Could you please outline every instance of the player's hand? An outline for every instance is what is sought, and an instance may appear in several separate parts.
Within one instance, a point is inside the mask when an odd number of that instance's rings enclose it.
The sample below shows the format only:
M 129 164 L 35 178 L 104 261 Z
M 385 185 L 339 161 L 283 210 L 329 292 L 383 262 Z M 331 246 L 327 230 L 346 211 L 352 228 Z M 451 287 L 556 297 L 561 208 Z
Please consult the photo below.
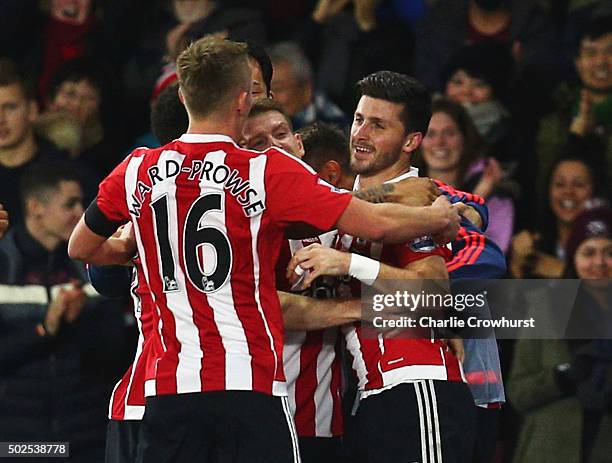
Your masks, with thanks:
M 0 202 L 0 237 L 1 239 L 4 235 L 4 234 L 8 228 L 9 224 L 9 218 L 8 213 L 4 208 L 2 204 Z
M 436 199 L 432 205 L 432 207 L 438 208 L 443 214 L 448 221 L 448 225 L 438 233 L 432 236 L 435 242 L 439 245 L 444 245 L 449 242 L 453 241 L 456 237 L 460 227 L 460 214 L 468 207 L 462 203 L 456 203 L 452 205 L 449 202 L 445 197 L 441 195 Z
M 309 271 L 308 275 L 306 276 L 297 289 L 302 290 L 308 288 L 316 278 L 322 275 L 339 276 L 348 274 L 351 258 L 350 254 L 339 251 L 316 244 L 312 244 L 302 249 L 301 249 L 294 254 L 288 266 L 286 275 L 288 280 L 293 284 L 299 279 L 300 275 L 296 270 L 298 266 L 303 270 Z
M 389 193 L 386 198 L 388 202 L 393 202 L 411 206 L 428 206 L 432 204 L 441 193 L 433 180 L 429 178 L 411 177 L 393 184 L 394 188 L 393 192 Z

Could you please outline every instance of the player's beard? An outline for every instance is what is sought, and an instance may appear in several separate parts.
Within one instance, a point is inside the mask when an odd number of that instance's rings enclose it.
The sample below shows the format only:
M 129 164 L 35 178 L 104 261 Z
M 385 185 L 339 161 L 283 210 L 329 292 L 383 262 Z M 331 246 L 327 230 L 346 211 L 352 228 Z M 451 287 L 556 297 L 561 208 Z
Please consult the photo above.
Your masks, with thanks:
M 372 158 L 366 161 L 355 160 L 353 146 L 351 143 L 351 150 L 350 167 L 354 174 L 365 176 L 373 176 L 395 164 L 400 160 L 402 153 L 402 144 L 399 144 L 391 149 L 382 152 L 377 149 L 376 148 Z

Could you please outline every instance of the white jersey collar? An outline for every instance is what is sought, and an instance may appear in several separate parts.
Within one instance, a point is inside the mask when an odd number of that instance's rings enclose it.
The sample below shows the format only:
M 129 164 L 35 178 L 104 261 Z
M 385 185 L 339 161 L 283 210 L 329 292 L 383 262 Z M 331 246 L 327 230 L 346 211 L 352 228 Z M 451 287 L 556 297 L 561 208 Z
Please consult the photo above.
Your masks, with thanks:
M 383 183 L 395 183 L 403 180 L 410 177 L 419 177 L 419 170 L 415 167 L 411 167 L 408 171 L 396 177 L 386 181 Z M 353 191 L 358 190 L 360 182 L 360 177 L 361 176 L 357 175 L 354 182 Z

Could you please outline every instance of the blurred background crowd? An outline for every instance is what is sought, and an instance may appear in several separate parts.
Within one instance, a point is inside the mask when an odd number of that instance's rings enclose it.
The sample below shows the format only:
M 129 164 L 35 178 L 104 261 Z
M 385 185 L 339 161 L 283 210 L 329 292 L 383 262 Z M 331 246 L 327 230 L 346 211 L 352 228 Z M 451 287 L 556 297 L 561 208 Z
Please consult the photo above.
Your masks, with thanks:
M 260 44 L 267 50 L 273 63 L 272 92 L 297 129 L 318 121 L 336 124 L 347 132 L 355 106 L 354 82 L 383 68 L 415 76 L 436 95 L 432 120 L 415 164 L 423 174 L 487 198 L 490 214 L 489 236 L 506 252 L 509 278 L 610 278 L 610 211 L 599 201 L 596 216 L 584 218 L 585 207 L 595 199 L 608 200 L 612 162 L 612 5 L 606 0 L 19 0 L 0 0 L 0 201 L 10 214 L 12 231 L 0 243 L 0 438 L 19 430 L 26 440 L 44 428 L 50 437 L 71 430 L 72 445 L 95 449 L 104 442 L 105 410 L 110 389 L 132 357 L 133 343 L 121 331 L 131 331 L 129 312 L 116 303 L 90 294 L 80 269 L 65 254 L 65 242 L 103 177 L 136 146 L 159 146 L 149 127 L 151 106 L 161 92 L 175 81 L 174 60 L 190 41 L 209 34 Z M 498 461 L 545 461 L 533 456 L 558 451 L 553 461 L 581 461 L 580 446 L 607 448 L 612 440 L 612 380 L 609 375 L 612 348 L 606 342 L 588 348 L 561 341 L 535 344 L 502 346 L 502 361 L 510 398 L 499 437 Z M 580 262 L 593 220 L 608 226 L 603 244 L 589 251 L 601 260 L 599 273 L 590 274 Z M 594 371 L 585 359 L 594 359 L 606 367 L 598 404 L 578 386 Z M 32 328 L 43 319 L 46 332 L 68 324 L 51 348 Z M 573 364 L 572 374 L 543 375 L 545 365 Z M 580 439 L 591 432 L 594 423 L 610 432 L 607 439 Z M 60 292 L 59 303 L 50 304 L 52 291 Z M 100 320 L 99 304 L 110 307 Z

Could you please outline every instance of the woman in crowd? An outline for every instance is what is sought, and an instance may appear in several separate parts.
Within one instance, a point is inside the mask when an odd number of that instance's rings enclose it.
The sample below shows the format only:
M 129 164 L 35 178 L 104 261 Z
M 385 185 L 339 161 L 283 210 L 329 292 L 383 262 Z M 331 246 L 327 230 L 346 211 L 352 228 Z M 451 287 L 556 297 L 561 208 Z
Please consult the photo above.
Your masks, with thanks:
M 425 175 L 437 179 L 463 190 L 477 194 L 487 199 L 490 217 L 487 234 L 504 252 L 508 250 L 513 229 L 514 207 L 512 199 L 503 192 L 503 173 L 499 163 L 493 158 L 484 158 L 482 139 L 462 105 L 443 99 L 434 102 L 432 109 L 432 116 L 429 128 L 423 143 L 422 153 Z
M 599 169 L 592 166 L 587 155 L 577 145 L 568 148 L 564 154 L 556 160 L 552 167 L 547 181 L 548 195 L 536 230 L 523 230 L 513 238 L 509 266 L 510 274 L 516 278 L 559 278 L 562 274 L 568 237 L 574 220 L 582 211 L 586 201 L 594 196 L 606 197 L 606 183 L 602 178 L 605 174 Z
M 609 461 L 612 450 L 612 376 L 612 318 L 610 302 L 612 270 L 612 220 L 610 208 L 602 205 L 586 211 L 576 219 L 568 236 L 566 248 L 567 260 L 564 277 L 582 279 L 572 308 L 567 308 L 568 295 L 550 291 L 540 294 L 533 306 L 541 322 L 543 313 L 553 315 L 551 322 L 556 322 L 571 310 L 568 326 L 554 339 L 539 340 L 521 339 L 517 342 L 508 385 L 508 394 L 511 404 L 524 417 L 513 461 L 517 463 L 537 461 L 543 463 L 591 463 Z

